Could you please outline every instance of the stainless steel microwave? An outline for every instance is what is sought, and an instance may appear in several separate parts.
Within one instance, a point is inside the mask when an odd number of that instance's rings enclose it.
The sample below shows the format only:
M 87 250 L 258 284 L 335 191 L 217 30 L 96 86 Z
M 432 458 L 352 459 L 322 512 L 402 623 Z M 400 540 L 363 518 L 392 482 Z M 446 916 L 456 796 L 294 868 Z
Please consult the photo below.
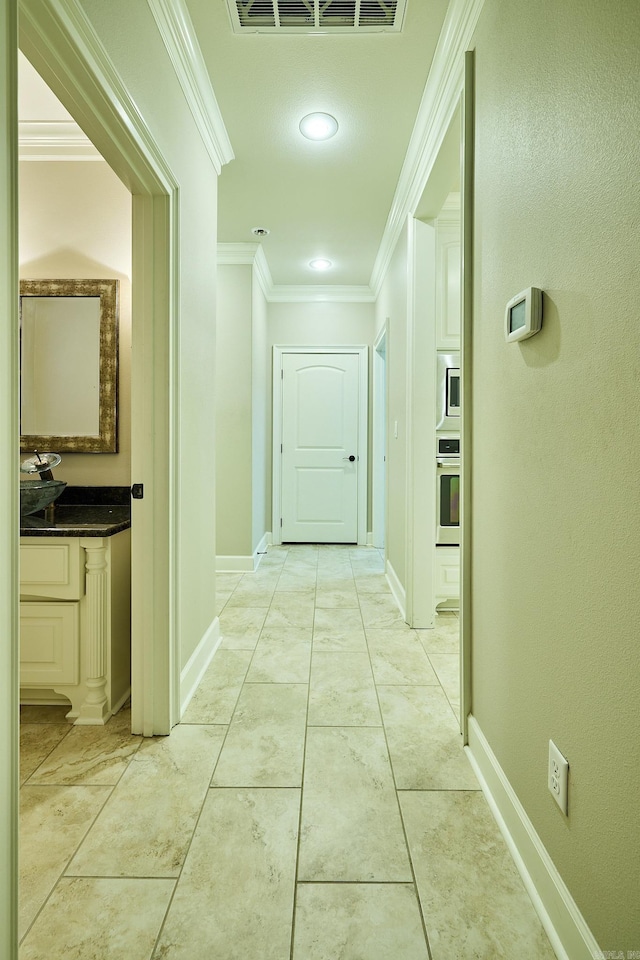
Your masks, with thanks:
M 461 389 L 460 366 L 460 353 L 437 353 L 437 363 L 436 430 L 451 430 L 455 431 L 460 429 Z

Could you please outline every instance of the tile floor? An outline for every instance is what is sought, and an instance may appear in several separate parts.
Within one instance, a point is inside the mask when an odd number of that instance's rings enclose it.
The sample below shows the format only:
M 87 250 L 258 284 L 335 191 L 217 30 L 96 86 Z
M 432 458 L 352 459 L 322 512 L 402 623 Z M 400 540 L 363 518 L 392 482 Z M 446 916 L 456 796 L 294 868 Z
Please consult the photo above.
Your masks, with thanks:
M 433 631 L 412 631 L 403 623 L 386 583 L 380 553 L 370 548 L 298 546 L 271 548 L 255 574 L 218 576 L 218 598 L 223 640 L 182 721 L 169 738 L 145 740 L 130 735 L 128 711 L 122 711 L 104 728 L 67 726 L 61 708 L 22 708 L 21 960 L 369 960 L 552 959 L 554 955 L 501 838 L 461 746 L 458 730 L 458 618 L 442 615 Z

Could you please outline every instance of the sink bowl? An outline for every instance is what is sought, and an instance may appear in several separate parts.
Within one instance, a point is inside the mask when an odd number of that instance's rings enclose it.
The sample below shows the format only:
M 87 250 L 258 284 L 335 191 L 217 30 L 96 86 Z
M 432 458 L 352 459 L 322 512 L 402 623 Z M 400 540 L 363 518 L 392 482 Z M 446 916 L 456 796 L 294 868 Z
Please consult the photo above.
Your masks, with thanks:
M 32 480 L 20 480 L 20 515 L 25 516 L 41 510 L 56 500 L 60 495 L 67 485 L 65 481 L 34 479 Z

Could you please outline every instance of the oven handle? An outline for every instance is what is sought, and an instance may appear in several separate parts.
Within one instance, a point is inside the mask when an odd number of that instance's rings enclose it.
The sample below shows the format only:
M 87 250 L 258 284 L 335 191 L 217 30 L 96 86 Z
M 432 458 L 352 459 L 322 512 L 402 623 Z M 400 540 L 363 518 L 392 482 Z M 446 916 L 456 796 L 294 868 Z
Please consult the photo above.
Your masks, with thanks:
M 446 458 L 437 458 L 437 468 L 446 467 L 451 467 L 456 469 L 460 469 L 461 463 L 460 459 Z

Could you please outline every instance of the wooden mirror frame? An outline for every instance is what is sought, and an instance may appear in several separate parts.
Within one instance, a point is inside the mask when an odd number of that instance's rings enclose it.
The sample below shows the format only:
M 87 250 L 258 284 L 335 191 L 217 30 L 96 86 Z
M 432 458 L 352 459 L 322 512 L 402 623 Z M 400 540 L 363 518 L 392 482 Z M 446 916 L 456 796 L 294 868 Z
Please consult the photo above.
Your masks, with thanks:
M 116 453 L 118 449 L 118 343 L 119 299 L 118 280 L 58 280 L 21 280 L 20 285 L 20 312 L 22 316 L 22 298 L 28 297 L 100 297 L 99 352 L 99 436 L 20 435 L 21 453 L 35 450 L 68 453 Z

